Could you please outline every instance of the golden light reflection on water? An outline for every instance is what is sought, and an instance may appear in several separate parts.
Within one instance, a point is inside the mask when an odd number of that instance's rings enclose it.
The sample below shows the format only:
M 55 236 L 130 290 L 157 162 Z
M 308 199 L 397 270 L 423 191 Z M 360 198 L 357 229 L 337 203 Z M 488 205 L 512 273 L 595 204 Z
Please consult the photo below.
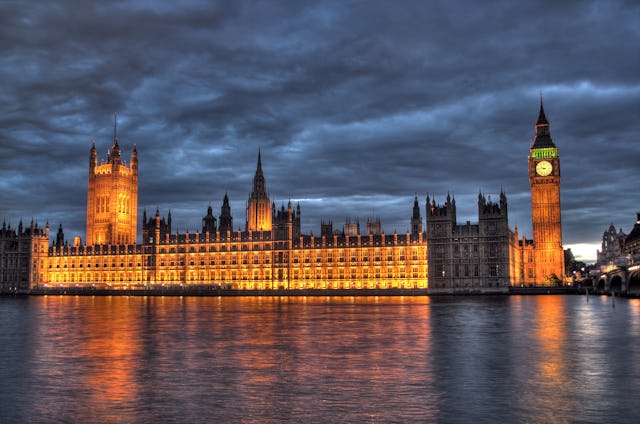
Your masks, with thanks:
M 563 354 L 564 354 L 565 328 L 564 299 L 559 296 L 541 296 L 539 298 L 537 315 L 541 318 L 538 324 L 536 333 L 538 338 L 539 343 L 542 347 L 542 357 L 543 361 L 540 362 L 540 370 L 543 377 L 548 382 L 552 389 L 556 389 L 563 385 L 564 381 L 562 373 L 564 361 Z
M 618 422 L 640 410 L 627 394 L 640 391 L 637 344 L 626 339 L 640 337 L 640 302 L 619 300 L 615 309 L 608 298 L 587 299 L 567 296 L 430 298 L 422 297 L 313 297 L 191 298 L 169 297 L 50 297 L 30 298 L 25 314 L 31 322 L 26 355 L 28 413 L 22 415 L 21 422 L 234 422 L 253 423 L 286 422 L 473 422 L 485 420 L 511 422 L 603 421 L 604 416 Z M 21 380 L 2 382 L 16 392 L 20 390 Z M 610 337 L 613 328 L 618 337 Z
M 41 361 L 36 361 L 36 372 L 49 386 L 53 383 L 46 377 L 52 377 L 62 384 L 48 394 L 49 401 L 61 408 L 62 420 L 92 422 L 91 417 L 98 413 L 107 420 L 116 419 L 121 413 L 119 408 L 129 408 L 137 403 L 139 396 L 139 388 L 135 373 L 140 353 L 140 321 L 139 306 L 145 299 L 137 298 L 100 298 L 47 296 L 39 300 L 43 311 L 40 317 L 38 351 Z M 73 391 L 73 401 L 78 402 L 80 407 L 65 415 L 69 409 L 68 391 Z M 37 407 L 47 407 L 46 403 L 39 403 Z
M 132 366 L 140 355 L 140 322 L 137 307 L 140 299 L 123 298 L 121 303 L 110 298 L 106 303 L 93 301 L 94 313 L 87 316 L 83 324 L 87 337 L 81 339 L 75 352 L 89 364 L 93 372 L 86 374 L 85 385 L 91 394 L 91 403 L 102 408 L 112 407 L 127 400 L 135 401 L 139 390 Z

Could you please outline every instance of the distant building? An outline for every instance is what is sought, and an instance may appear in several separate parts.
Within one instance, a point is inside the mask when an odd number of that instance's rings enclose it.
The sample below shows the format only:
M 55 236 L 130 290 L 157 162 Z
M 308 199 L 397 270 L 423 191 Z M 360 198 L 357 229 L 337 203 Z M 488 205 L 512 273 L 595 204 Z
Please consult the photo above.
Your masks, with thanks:
M 599 266 L 608 264 L 614 261 L 614 259 L 623 255 L 626 236 L 621 228 L 618 233 L 612 223 L 609 228 L 603 233 L 601 249 L 597 251 L 597 260 L 596 264 Z

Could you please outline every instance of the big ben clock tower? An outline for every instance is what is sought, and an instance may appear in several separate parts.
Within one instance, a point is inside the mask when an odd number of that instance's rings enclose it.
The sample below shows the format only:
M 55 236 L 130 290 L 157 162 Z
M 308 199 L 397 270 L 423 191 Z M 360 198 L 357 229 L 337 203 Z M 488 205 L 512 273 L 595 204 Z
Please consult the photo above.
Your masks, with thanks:
M 561 211 L 560 204 L 560 160 L 557 149 L 550 136 L 549 124 L 545 115 L 541 99 L 539 115 L 535 128 L 536 133 L 534 142 L 531 147 L 528 160 L 529 166 L 529 179 L 531 188 L 532 210 L 532 222 L 535 259 L 535 277 L 536 283 L 546 285 L 555 284 L 549 277 L 553 274 L 561 280 L 564 275 L 564 253 L 562 245 Z

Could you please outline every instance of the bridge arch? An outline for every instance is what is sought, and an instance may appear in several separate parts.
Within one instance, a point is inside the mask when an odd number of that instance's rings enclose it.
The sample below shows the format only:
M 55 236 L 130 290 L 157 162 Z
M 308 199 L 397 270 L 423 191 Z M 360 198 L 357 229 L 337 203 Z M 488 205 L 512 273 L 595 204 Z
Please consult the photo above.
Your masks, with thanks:
M 596 289 L 597 289 L 597 292 L 601 293 L 605 291 L 606 285 L 606 277 L 602 276 L 598 281 Z
M 622 282 L 623 284 L 622 277 L 619 275 L 615 275 L 611 277 L 610 286 L 610 290 L 613 295 L 614 293 L 618 295 L 622 294 Z
M 628 293 L 634 295 L 640 295 L 640 270 L 638 270 L 630 273 L 628 283 Z

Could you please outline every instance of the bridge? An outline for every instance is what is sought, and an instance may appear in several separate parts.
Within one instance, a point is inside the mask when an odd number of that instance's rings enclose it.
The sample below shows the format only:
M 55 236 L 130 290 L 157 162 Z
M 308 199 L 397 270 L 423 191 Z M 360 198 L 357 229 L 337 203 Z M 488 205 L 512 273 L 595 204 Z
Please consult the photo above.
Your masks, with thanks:
M 640 264 L 629 265 L 625 263 L 612 263 L 603 270 L 595 281 L 594 288 L 597 293 L 606 293 L 618 295 L 640 296 Z

